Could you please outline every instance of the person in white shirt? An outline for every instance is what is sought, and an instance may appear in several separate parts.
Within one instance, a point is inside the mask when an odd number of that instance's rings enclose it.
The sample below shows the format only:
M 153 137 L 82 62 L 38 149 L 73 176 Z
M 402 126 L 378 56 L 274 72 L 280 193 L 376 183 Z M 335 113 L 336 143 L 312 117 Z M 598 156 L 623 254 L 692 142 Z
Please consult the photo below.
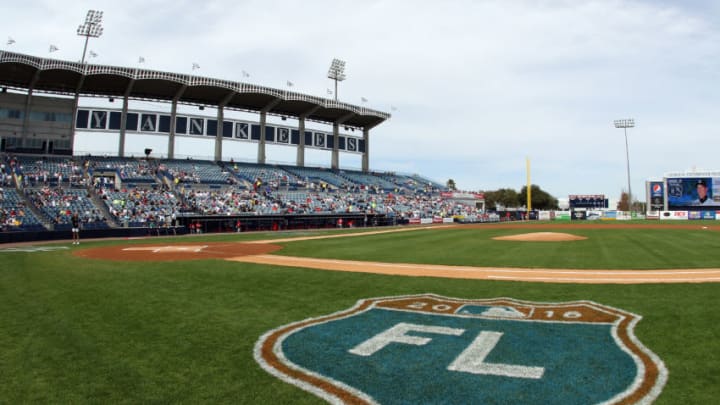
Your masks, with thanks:
M 706 180 L 700 178 L 696 183 L 696 188 L 698 199 L 694 201 L 694 205 L 714 205 L 714 201 L 710 197 L 708 194 L 708 186 Z

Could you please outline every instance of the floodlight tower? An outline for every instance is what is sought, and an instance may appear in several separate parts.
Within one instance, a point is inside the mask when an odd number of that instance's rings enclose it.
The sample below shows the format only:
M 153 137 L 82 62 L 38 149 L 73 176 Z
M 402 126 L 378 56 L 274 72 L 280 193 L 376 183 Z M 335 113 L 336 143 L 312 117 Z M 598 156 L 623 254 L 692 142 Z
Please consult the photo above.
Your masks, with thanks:
M 78 36 L 86 36 L 81 62 L 84 65 L 89 38 L 92 37 L 97 38 L 101 36 L 103 32 L 102 21 L 103 11 L 89 10 L 86 17 L 84 24 L 79 25 L 77 32 Z
M 632 197 L 630 175 L 629 152 L 627 134 L 627 128 L 632 128 L 635 126 L 634 119 L 631 118 L 627 119 L 622 119 L 613 121 L 616 128 L 623 128 L 625 137 L 626 149 L 627 172 L 628 190 L 628 194 L 629 208 L 632 204 Z
M 329 69 L 327 77 L 334 80 L 335 84 L 335 100 L 338 101 L 338 88 L 337 90 L 338 81 L 342 81 L 345 80 L 346 76 L 344 72 L 345 66 L 345 61 L 339 60 L 341 59 L 334 58 Z

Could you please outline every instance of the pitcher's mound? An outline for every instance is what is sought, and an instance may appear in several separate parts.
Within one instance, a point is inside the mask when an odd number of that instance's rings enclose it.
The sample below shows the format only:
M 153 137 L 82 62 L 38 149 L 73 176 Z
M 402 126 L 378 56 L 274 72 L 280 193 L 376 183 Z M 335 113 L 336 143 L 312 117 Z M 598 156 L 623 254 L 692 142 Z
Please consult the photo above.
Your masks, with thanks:
M 546 232 L 535 232 L 533 233 L 529 233 L 498 237 L 492 238 L 495 240 L 518 241 L 545 242 L 570 241 L 583 240 L 588 239 L 585 237 L 566 233 Z

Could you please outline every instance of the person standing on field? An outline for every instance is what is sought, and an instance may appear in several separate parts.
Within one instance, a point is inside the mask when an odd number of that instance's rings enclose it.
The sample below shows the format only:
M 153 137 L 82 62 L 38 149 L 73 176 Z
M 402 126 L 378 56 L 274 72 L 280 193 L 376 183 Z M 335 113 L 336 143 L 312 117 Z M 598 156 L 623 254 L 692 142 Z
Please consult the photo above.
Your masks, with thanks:
M 80 221 L 79 216 L 77 212 L 74 212 L 71 217 L 72 243 L 75 245 L 79 245 L 79 235 Z

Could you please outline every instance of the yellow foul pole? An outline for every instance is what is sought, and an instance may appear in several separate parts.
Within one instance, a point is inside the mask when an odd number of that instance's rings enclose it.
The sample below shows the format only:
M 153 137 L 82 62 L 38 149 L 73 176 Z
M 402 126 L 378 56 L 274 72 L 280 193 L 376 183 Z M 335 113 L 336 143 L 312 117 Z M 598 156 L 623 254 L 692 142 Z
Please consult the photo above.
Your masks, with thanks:
M 530 162 L 530 158 L 526 156 L 526 169 L 527 175 L 526 173 L 527 181 L 527 205 L 526 203 L 528 217 L 529 219 L 529 214 L 532 208 L 531 203 L 531 183 Z

